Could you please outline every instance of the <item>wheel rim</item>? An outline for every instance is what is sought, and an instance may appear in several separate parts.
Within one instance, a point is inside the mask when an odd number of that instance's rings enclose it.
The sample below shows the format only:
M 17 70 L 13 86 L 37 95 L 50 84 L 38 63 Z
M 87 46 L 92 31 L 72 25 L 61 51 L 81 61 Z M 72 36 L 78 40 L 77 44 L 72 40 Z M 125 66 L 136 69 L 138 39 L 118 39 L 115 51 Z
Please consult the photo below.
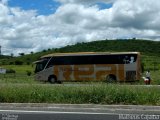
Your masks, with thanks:
M 51 77 L 53 78 L 50 78 L 50 82 L 53 83 L 57 82 L 56 81 L 55 78 Z
M 107 80 L 106 78 L 107 82 L 111 83 L 115 83 L 116 81 L 113 77 L 109 76 L 107 76 Z

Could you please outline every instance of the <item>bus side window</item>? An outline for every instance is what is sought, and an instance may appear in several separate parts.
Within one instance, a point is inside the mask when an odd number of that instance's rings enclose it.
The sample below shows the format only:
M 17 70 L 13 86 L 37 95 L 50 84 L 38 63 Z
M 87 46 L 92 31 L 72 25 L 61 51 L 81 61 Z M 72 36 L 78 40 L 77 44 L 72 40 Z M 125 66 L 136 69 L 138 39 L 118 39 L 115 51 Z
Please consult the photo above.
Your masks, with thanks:
M 51 58 L 51 59 L 48 64 L 46 68 L 52 67 L 54 63 L 54 58 Z
M 128 56 L 125 56 L 123 60 L 124 64 L 128 64 L 129 63 L 129 59 Z
M 134 63 L 135 61 L 133 56 L 131 56 L 130 59 L 130 63 Z

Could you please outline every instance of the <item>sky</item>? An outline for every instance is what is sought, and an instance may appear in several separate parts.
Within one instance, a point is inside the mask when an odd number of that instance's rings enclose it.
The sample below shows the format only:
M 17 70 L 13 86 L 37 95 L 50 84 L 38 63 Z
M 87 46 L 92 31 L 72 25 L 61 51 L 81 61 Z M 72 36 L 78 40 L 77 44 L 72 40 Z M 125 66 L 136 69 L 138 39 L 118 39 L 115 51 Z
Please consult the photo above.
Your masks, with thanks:
M 0 45 L 2 48 L 2 54 L 9 55 L 13 54 L 17 55 L 20 53 L 25 53 L 36 52 L 51 48 L 58 48 L 63 47 L 69 45 L 73 45 L 77 43 L 94 41 L 98 40 L 113 39 L 111 40 L 120 39 L 137 38 L 154 40 L 155 41 L 160 41 L 160 23 L 159 25 L 160 17 L 160 0 L 0 0 Z

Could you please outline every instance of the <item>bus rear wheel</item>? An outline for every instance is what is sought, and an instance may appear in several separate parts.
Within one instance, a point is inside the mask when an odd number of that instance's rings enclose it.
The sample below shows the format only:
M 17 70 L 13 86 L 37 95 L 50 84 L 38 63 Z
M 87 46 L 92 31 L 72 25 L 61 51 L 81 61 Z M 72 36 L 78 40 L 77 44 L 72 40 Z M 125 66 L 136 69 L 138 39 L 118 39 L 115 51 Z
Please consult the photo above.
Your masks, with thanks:
M 116 83 L 117 81 L 116 80 L 116 76 L 114 75 L 108 75 L 106 78 L 106 82 L 111 83 Z
M 52 84 L 56 83 L 57 81 L 56 77 L 54 76 L 50 76 L 48 81 Z

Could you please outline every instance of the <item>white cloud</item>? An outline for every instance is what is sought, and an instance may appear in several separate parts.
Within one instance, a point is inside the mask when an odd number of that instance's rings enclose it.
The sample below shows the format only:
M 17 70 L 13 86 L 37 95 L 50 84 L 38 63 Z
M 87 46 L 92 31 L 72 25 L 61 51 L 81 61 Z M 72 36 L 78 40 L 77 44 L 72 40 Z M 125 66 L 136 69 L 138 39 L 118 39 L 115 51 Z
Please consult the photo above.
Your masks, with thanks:
M 1 3 L 6 4 L 8 3 L 8 0 L 0 0 Z
M 2 52 L 6 54 L 11 54 L 14 50 L 14 54 L 18 54 L 20 52 L 25 52 L 38 51 L 49 48 L 53 48 L 62 47 L 70 44 L 74 44 L 78 42 L 85 42 L 89 41 L 106 39 L 129 38 L 135 37 L 144 38 L 154 38 L 156 41 L 159 37 L 160 29 L 160 23 L 159 25 L 160 17 L 160 0 L 154 0 L 154 2 L 150 0 L 100 0 L 103 2 L 108 3 L 113 2 L 113 6 L 109 9 L 105 9 L 101 10 L 95 5 L 92 4 L 100 1 L 98 0 L 58 0 L 62 3 L 55 13 L 48 16 L 42 15 L 38 15 L 35 10 L 30 10 L 26 11 L 19 8 L 12 8 L 8 6 L 6 0 L 0 1 L 0 44 L 2 47 Z
M 9 11 L 7 7 L 0 3 L 0 24 L 5 24 L 8 20 L 9 19 L 8 16 Z
M 116 2 L 113 7 L 113 25 L 125 28 L 126 27 L 130 27 L 140 29 L 145 29 L 149 28 L 149 29 L 153 28 L 154 23 L 155 20 L 160 18 L 158 15 L 160 14 L 160 10 L 159 5 L 160 7 L 160 1 L 158 0 L 154 0 L 154 2 L 150 0 L 120 0 Z M 157 25 L 157 22 L 156 23 Z
M 55 0 L 58 1 L 64 4 L 72 3 L 77 4 L 91 4 L 101 2 L 108 3 L 112 3 L 116 1 L 117 0 Z

